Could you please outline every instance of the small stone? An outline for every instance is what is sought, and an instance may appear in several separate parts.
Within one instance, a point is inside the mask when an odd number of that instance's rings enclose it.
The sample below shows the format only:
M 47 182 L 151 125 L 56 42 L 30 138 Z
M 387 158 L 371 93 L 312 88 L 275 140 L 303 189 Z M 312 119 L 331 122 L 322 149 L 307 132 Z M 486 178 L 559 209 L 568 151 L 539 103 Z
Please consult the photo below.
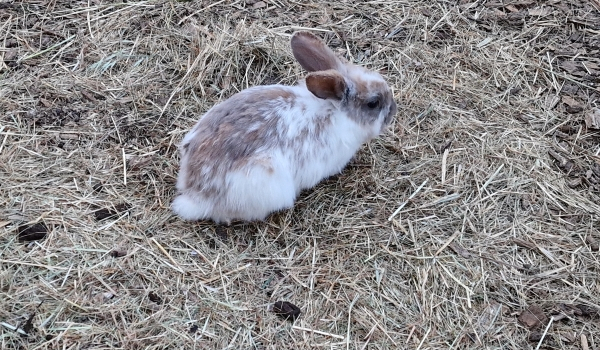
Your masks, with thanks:
M 94 212 L 95 219 L 98 221 L 111 218 L 112 219 L 114 219 L 124 212 L 125 212 L 131 208 L 131 206 L 125 203 L 120 203 L 122 204 L 115 205 L 114 208 L 115 210 L 108 209 L 106 208 L 100 209 Z
M 48 232 L 47 226 L 43 223 L 36 223 L 32 225 L 23 225 L 18 227 L 18 240 L 21 242 L 26 242 L 31 241 L 40 240 L 45 238 Z
M 301 312 L 299 308 L 293 304 L 289 302 L 285 301 L 279 301 L 274 303 L 273 308 L 273 312 L 283 319 L 293 321 L 297 319 Z
M 119 258 L 127 255 L 127 250 L 122 248 L 115 248 L 109 253 L 111 257 L 115 258 Z
M 162 304 L 163 300 L 162 299 L 159 295 L 154 292 L 149 292 L 148 295 L 149 300 L 157 304 Z
M 99 183 L 94 184 L 92 188 L 94 192 L 99 193 L 103 190 L 103 184 L 99 182 Z
M 600 250 L 600 246 L 598 241 L 591 235 L 589 235 L 586 237 L 586 241 L 589 245 L 591 250 L 595 252 L 597 252 Z
M 566 112 L 570 114 L 574 114 L 579 113 L 583 111 L 583 108 L 580 106 L 566 106 Z
M 539 342 L 542 338 L 542 333 L 538 331 L 534 331 L 532 332 L 531 332 L 528 338 L 529 341 L 532 342 Z

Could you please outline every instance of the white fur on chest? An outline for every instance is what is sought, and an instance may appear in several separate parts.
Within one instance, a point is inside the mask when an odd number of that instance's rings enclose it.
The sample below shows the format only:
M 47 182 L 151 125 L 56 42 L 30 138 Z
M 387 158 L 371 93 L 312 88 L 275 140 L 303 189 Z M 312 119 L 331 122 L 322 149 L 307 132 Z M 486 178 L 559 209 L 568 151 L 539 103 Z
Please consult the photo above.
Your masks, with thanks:
M 304 189 L 312 187 L 322 180 L 337 173 L 341 172 L 363 144 L 362 135 L 357 135 L 352 132 L 356 127 L 353 122 L 346 118 L 340 118 L 334 121 L 336 125 L 332 127 L 340 133 L 333 135 L 328 135 L 323 138 L 323 145 L 316 147 L 314 151 L 315 157 L 309 161 L 304 163 L 306 167 L 298 172 L 299 176 L 297 181 L 301 189 Z
M 314 103 L 309 106 L 300 106 L 283 112 L 282 117 L 286 119 L 283 126 L 286 139 L 293 139 L 302 135 L 306 136 L 308 142 L 300 142 L 289 148 L 285 155 L 287 168 L 291 171 L 297 192 L 314 186 L 324 179 L 341 171 L 366 141 L 365 132 L 357 123 L 348 118 L 346 114 L 339 110 L 338 106 L 328 101 L 320 100 L 311 95 Z M 318 118 L 327 118 L 327 121 L 317 121 Z M 324 125 L 319 129 L 318 124 Z

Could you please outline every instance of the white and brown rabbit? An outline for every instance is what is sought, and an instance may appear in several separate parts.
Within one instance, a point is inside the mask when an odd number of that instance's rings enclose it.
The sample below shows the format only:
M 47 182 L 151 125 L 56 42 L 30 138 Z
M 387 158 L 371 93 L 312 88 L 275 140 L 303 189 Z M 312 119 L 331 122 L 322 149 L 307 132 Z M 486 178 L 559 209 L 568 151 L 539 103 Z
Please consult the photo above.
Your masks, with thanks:
M 178 195 L 172 203 L 172 210 L 185 220 L 211 219 L 218 223 L 229 223 L 233 220 L 262 220 L 273 212 L 291 207 L 301 190 L 313 187 L 323 179 L 340 172 L 364 143 L 378 136 L 391 121 L 398 110 L 391 90 L 381 75 L 344 61 L 336 56 L 319 38 L 308 32 L 296 32 L 291 38 L 291 46 L 294 56 L 301 66 L 309 72 L 304 81 L 295 86 L 274 85 L 253 87 L 242 91 L 210 109 L 184 138 L 180 146 L 181 162 L 177 183 Z

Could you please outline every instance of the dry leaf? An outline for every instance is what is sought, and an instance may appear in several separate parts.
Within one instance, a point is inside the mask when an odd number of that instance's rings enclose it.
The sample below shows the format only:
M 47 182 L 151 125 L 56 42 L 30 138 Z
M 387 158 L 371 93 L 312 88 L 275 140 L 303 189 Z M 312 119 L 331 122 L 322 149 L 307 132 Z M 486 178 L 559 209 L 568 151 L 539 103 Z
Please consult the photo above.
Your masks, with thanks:
M 517 245 L 521 247 L 526 248 L 531 250 L 535 250 L 537 249 L 535 245 L 535 244 L 528 242 L 524 240 L 518 239 L 513 239 L 512 242 Z
M 513 13 L 515 13 L 519 11 L 514 5 L 508 5 L 506 6 L 504 7 Z
M 596 239 L 591 235 L 589 235 L 586 237 L 586 241 L 589 245 L 592 251 L 597 251 L 600 249 L 600 245 Z
M 578 62 L 568 60 L 561 63 L 560 65 L 562 68 L 570 73 L 572 73 L 582 68 L 581 65 L 578 64 Z
M 559 103 L 560 99 L 558 96 L 547 95 L 545 99 L 545 105 L 547 109 L 553 109 Z
M 5 62 L 12 61 L 14 61 L 17 56 L 17 50 L 15 49 L 10 49 L 5 52 L 4 59 Z
M 562 102 L 572 107 L 582 107 L 581 103 L 580 103 L 571 97 L 569 96 L 564 95 L 563 97 L 562 95 Z

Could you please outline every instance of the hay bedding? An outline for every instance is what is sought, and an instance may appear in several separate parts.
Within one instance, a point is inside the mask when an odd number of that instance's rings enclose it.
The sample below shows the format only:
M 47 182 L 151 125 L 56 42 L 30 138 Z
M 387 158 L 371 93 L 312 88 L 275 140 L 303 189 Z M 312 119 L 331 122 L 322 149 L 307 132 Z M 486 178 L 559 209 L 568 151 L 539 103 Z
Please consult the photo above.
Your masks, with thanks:
M 80 348 L 234 348 L 337 348 L 370 349 L 526 348 L 597 349 L 600 345 L 599 219 L 600 153 L 598 124 L 600 88 L 600 1 L 563 1 L 233 1 L 34 1 L 0 1 L 0 230 L 0 345 L 3 349 Z M 228 228 L 179 221 L 169 211 L 177 168 L 176 143 L 208 107 L 250 85 L 296 82 L 303 74 L 288 50 L 289 34 L 300 27 L 313 28 L 338 52 L 353 61 L 382 71 L 395 90 L 400 112 L 390 133 L 365 147 L 343 173 L 304 193 L 293 209 L 273 215 L 264 223 L 236 224 Z M 278 300 L 300 307 L 301 314 L 291 323 L 271 311 Z

